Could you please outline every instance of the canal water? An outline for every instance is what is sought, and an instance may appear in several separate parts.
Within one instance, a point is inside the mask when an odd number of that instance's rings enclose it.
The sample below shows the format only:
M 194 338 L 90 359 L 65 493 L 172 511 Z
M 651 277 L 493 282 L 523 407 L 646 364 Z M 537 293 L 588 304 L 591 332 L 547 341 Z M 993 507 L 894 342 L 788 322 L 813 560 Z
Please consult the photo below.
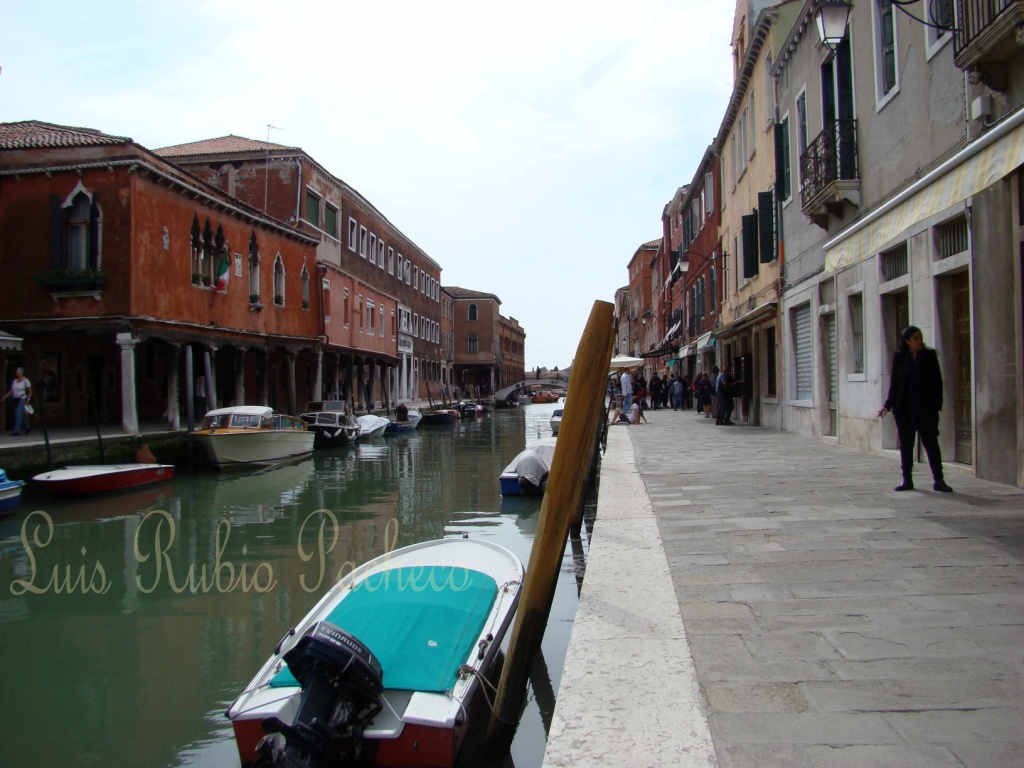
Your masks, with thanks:
M 239 762 L 224 711 L 268 657 L 279 638 L 306 614 L 340 573 L 394 548 L 437 538 L 467 536 L 503 544 L 527 563 L 540 509 L 540 499 L 501 498 L 497 475 L 524 446 L 551 434 L 548 420 L 555 404 L 495 411 L 445 427 L 421 427 L 410 435 L 376 439 L 315 454 L 303 462 L 255 473 L 179 472 L 170 483 L 88 501 L 70 501 L 26 490 L 17 516 L 0 521 L 0 621 L 2 693 L 0 697 L 0 765 L 9 768 L 58 766 L 234 768 Z M 588 548 L 586 527 L 582 538 L 567 549 L 542 650 L 531 671 L 527 703 L 510 753 L 492 766 L 539 768 L 577 601 L 580 563 Z

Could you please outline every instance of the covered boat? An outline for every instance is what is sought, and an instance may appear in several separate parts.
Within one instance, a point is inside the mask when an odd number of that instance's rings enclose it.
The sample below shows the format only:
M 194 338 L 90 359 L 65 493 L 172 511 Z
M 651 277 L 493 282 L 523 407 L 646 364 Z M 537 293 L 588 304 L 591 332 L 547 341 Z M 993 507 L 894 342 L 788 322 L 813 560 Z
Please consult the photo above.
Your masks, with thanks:
M 421 543 L 387 553 L 355 569 L 334 586 L 278 644 L 270 658 L 228 710 L 243 766 L 321 766 L 364 765 L 450 768 L 456 760 L 467 731 L 471 699 L 489 670 L 518 605 L 524 566 L 509 550 L 490 542 L 465 539 L 448 539 Z
M 171 480 L 174 475 L 175 466 L 155 463 L 129 463 L 116 465 L 88 465 L 70 466 L 42 473 L 32 478 L 33 484 L 49 492 L 74 495 L 98 493 L 121 490 Z
M 356 441 L 360 434 L 360 426 L 353 417 L 347 403 L 343 401 L 319 401 L 308 404 L 306 413 L 301 414 L 300 418 L 308 425 L 308 429 L 315 433 L 314 448 L 318 449 L 335 447 L 350 444 Z
M 209 411 L 206 415 L 202 427 L 191 434 L 204 450 L 210 463 L 218 468 L 253 465 L 268 465 L 301 457 L 312 452 L 315 434 L 306 428 L 306 423 L 299 418 L 275 413 L 267 406 L 235 406 Z
M 374 438 L 382 436 L 389 423 L 389 419 L 371 414 L 359 416 L 356 420 L 360 427 L 360 439 Z
M 390 434 L 411 432 L 417 428 L 422 418 L 420 411 L 416 409 L 407 409 L 403 410 L 403 405 L 396 409 L 396 416 L 390 420 L 384 431 Z
M 3 469 L 0 469 L 0 513 L 14 512 L 10 512 L 19 505 L 22 489 L 25 484 L 24 480 L 10 480 Z
M 543 495 L 553 459 L 557 438 L 542 438 L 519 453 L 499 476 L 502 495 Z

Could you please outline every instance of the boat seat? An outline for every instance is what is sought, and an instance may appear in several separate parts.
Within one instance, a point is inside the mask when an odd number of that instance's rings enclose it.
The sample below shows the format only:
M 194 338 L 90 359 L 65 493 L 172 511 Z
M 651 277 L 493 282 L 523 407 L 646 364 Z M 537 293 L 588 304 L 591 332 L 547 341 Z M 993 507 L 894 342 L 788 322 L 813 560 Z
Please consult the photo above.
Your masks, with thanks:
M 380 662 L 384 671 L 383 681 L 386 689 L 434 692 L 440 693 L 450 690 L 457 680 L 458 668 L 468 657 L 482 630 L 498 592 L 495 580 L 480 571 L 450 566 L 423 566 L 392 569 L 373 574 L 359 583 L 324 619 L 348 632 L 370 649 Z M 272 687 L 298 686 L 298 682 L 286 666 L 269 682 Z

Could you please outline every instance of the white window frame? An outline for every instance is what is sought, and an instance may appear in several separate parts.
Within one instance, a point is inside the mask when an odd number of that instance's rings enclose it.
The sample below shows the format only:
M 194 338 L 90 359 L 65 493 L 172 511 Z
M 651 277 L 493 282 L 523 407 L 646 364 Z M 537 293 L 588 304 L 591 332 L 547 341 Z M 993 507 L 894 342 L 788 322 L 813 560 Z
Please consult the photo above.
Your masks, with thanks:
M 801 160 L 809 145 L 810 141 L 807 108 L 807 90 L 805 84 L 798 92 L 794 101 L 797 118 L 796 125 L 796 164 L 797 172 L 796 176 L 797 184 L 790 187 L 796 186 L 802 191 L 804 183 L 802 175 L 802 165 Z
M 388 275 L 394 275 L 395 271 L 395 249 L 392 247 L 388 247 Z
M 353 218 L 349 216 L 348 223 L 348 247 L 351 252 L 356 252 L 358 247 L 358 222 Z
M 953 36 L 951 30 L 940 30 L 928 25 L 921 25 L 924 27 L 925 41 L 926 61 L 930 61 L 942 48 L 952 40 Z M 924 17 L 929 22 L 934 24 L 935 20 L 932 14 L 932 2 L 925 2 L 923 6 Z M 956 24 L 956 0 L 949 0 L 954 21 Z
M 359 226 L 359 232 L 360 236 L 359 243 L 359 256 L 365 259 L 367 250 L 367 230 L 365 226 Z
M 873 42 L 874 56 L 873 60 L 875 77 L 876 113 L 881 111 L 900 91 L 900 72 L 898 26 L 896 22 L 897 10 L 894 6 L 892 10 L 894 73 L 894 85 L 888 92 L 884 92 L 884 52 L 882 48 L 882 22 L 879 4 L 880 0 L 873 0 L 872 5 Z

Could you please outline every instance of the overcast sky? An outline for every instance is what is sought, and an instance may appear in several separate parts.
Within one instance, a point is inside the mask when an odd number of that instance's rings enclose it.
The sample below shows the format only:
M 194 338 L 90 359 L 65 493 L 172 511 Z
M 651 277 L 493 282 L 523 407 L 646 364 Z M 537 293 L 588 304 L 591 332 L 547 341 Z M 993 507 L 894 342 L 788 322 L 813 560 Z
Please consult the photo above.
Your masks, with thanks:
M 732 86 L 729 40 L 734 4 L 717 0 L 606 2 L 335 2 L 236 0 L 157 2 L 0 2 L 0 121 L 36 119 L 128 136 L 149 149 L 232 134 L 263 140 L 271 141 L 301 148 L 326 168 L 358 190 L 443 268 L 442 283 L 497 294 L 503 315 L 516 318 L 526 331 L 526 366 L 567 367 L 571 362 L 595 300 L 613 302 L 615 290 L 628 282 L 626 265 L 640 244 L 661 236 L 660 212 L 679 186 L 687 183 L 719 126 Z

